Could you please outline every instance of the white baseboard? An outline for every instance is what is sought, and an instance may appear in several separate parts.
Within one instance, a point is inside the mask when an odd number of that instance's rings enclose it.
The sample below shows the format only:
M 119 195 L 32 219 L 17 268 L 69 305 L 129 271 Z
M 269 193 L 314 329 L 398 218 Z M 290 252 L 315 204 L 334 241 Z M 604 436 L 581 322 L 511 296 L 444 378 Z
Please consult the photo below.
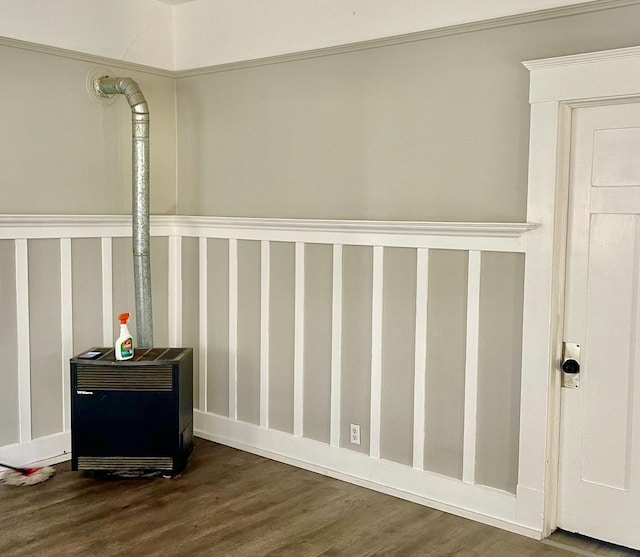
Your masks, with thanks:
M 36 439 L 27 443 L 7 445 L 0 447 L 0 462 L 4 462 L 11 465 L 22 466 L 36 463 L 39 465 L 49 465 L 65 461 L 71 459 L 71 438 L 70 433 L 58 433 Z
M 515 495 L 488 487 L 466 484 L 458 480 L 385 460 L 372 458 L 365 454 L 343 448 L 334 447 L 311 439 L 296 437 L 290 434 L 196 410 L 194 414 L 195 435 L 199 437 L 367 488 L 532 538 L 541 539 L 542 531 L 517 521 L 517 500 Z

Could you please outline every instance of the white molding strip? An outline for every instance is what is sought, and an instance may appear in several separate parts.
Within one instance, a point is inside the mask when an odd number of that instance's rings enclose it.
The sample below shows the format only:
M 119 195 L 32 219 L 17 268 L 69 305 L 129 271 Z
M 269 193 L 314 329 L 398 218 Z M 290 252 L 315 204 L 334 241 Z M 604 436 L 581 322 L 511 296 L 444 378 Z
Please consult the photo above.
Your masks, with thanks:
M 0 46 L 2 46 L 35 52 L 39 52 L 47 55 L 82 61 L 100 65 L 106 65 L 125 70 L 172 78 L 175 78 L 176 71 L 164 69 L 126 61 L 90 54 L 72 50 L 56 47 L 5 37 L 0 37 Z
M 102 300 L 103 346 L 111 346 L 114 344 L 112 319 L 113 311 L 113 298 L 112 251 L 112 238 L 101 238 L 101 266 L 102 288 Z
M 540 60 L 522 62 L 530 71 L 530 103 L 549 102 L 570 102 L 592 104 L 600 101 L 617 102 L 626 97 L 638 97 L 640 93 L 640 46 Z
M 414 379 L 414 412 L 413 435 L 413 467 L 418 470 L 424 470 L 426 398 L 426 376 L 428 291 L 429 253 L 427 249 L 418 249 L 417 254 L 416 277 L 416 303 Z
M 342 277 L 343 249 L 342 245 L 333 245 L 332 285 L 332 342 L 331 371 L 330 436 L 330 446 L 339 448 L 340 442 L 341 414 L 341 369 L 342 347 L 342 296 L 343 286 Z
M 31 388 L 30 365 L 29 283 L 28 248 L 28 241 L 24 239 L 15 239 L 16 302 L 17 354 L 19 406 L 19 435 L 20 443 L 27 443 L 31 441 Z
M 181 236 L 231 239 L 362 245 L 377 245 L 387 247 L 403 247 L 520 252 L 524 252 L 526 248 L 523 237 L 527 232 L 536 228 L 536 223 L 500 223 L 340 220 L 255 218 L 209 217 L 171 215 L 153 215 L 150 220 L 152 236 Z M 108 215 L 0 215 L 0 239 L 34 238 L 131 237 L 131 220 L 130 216 Z
M 238 378 L 238 355 L 237 351 L 238 345 L 238 241 L 232 238 L 229 242 L 229 337 L 229 417 L 234 420 L 237 420 L 237 401 L 238 394 L 237 390 Z
M 27 214 L 19 215 L 0 215 L 0 239 L 16 237 L 21 237 L 30 239 L 43 238 L 59 238 L 66 237 L 70 238 L 87 237 L 116 237 L 131 236 L 131 217 L 122 215 L 31 215 Z
M 372 314 L 371 361 L 370 432 L 370 446 L 369 453 L 372 458 L 380 459 L 381 453 L 381 421 L 382 399 L 382 343 L 384 280 L 384 247 L 374 246 L 373 251 L 373 259 L 372 300 L 371 310 Z
M 262 240 L 261 245 L 261 313 L 260 318 L 261 322 L 260 326 L 261 330 L 260 337 L 260 425 L 265 428 L 269 427 L 269 392 L 270 337 L 269 333 L 270 327 L 270 275 L 271 269 L 270 242 Z
M 68 432 L 71 428 L 71 410 L 70 387 L 69 361 L 73 356 L 73 296 L 72 273 L 72 251 L 71 238 L 60 238 L 60 245 L 61 292 L 60 298 L 61 304 L 61 333 L 62 348 L 61 361 L 61 394 L 63 413 L 63 431 Z
M 200 236 L 208 230 L 215 230 L 217 236 L 223 234 L 244 239 L 263 239 L 280 240 L 281 236 L 261 238 L 255 236 L 256 233 L 264 235 L 265 232 L 294 233 L 298 234 L 317 233 L 336 235 L 347 234 L 377 235 L 419 236 L 483 238 L 506 238 L 517 239 L 530 230 L 534 229 L 538 225 L 531 223 L 444 222 L 410 221 L 335 220 L 267 218 L 213 217 L 191 216 L 168 216 L 158 215 L 152 217 L 151 226 L 178 226 L 180 234 L 188 236 Z M 0 227 L 3 225 L 0 215 Z
M 182 237 L 175 235 L 169 236 L 168 247 L 168 296 L 169 318 L 168 332 L 169 344 L 174 347 L 178 347 L 182 346 Z
M 0 461 L 14 464 L 18 466 L 22 466 L 35 463 L 45 465 L 44 461 L 46 460 L 46 464 L 52 464 L 64 461 L 69 460 L 71 451 L 71 435 L 68 431 L 63 433 L 58 433 L 25 442 L 0 447 Z
M 527 218 L 542 225 L 528 236 L 527 263 L 525 268 L 519 456 L 518 475 L 518 515 L 548 536 L 557 525 L 560 396 L 557 363 L 561 349 L 567 222 L 569 160 L 572 107 L 601 105 L 640 100 L 640 48 L 634 47 L 523 63 L 530 71 L 531 124 L 527 211 Z
M 564 67 L 579 64 L 585 64 L 597 62 L 607 62 L 632 58 L 640 58 L 640 46 L 600 51 L 548 58 L 524 61 L 522 63 L 528 70 L 538 70 L 551 68 Z
M 199 408 L 206 412 L 207 408 L 208 374 L 208 265 L 207 238 L 199 238 L 199 348 Z
M 540 531 L 516 521 L 516 498 L 513 494 L 482 486 L 465 484 L 455 479 L 381 459 L 373 459 L 363 453 L 329 445 L 307 438 L 297 438 L 290 434 L 275 430 L 261 428 L 253 424 L 231 420 L 225 417 L 196 411 L 194 415 L 194 428 L 197 436 L 358 485 L 410 501 L 537 539 L 541 537 Z
M 477 435 L 477 409 L 478 375 L 479 325 L 481 267 L 481 253 L 476 251 L 469 251 L 468 275 L 467 316 L 464 403 L 463 461 L 463 473 L 462 478 L 464 483 L 475 484 L 476 447 Z
M 305 301 L 305 247 L 304 243 L 296 242 L 295 247 L 295 290 L 294 294 L 295 298 L 294 305 L 294 355 L 293 414 L 293 429 L 295 437 L 302 437 L 303 433 L 304 407 L 304 355 Z

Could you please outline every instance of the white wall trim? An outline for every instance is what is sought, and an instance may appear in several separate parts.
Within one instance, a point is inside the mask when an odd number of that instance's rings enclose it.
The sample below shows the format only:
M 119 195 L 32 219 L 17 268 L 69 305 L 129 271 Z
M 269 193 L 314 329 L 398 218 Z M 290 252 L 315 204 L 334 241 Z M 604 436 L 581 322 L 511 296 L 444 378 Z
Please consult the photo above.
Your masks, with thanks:
M 295 242 L 295 274 L 294 297 L 294 349 L 293 390 L 294 394 L 293 407 L 293 427 L 294 435 L 300 438 L 303 434 L 304 406 L 304 340 L 305 318 L 305 243 Z
M 465 372 L 464 408 L 463 447 L 463 482 L 470 484 L 475 484 L 477 425 L 478 368 L 479 340 L 480 296 L 481 270 L 481 253 L 477 251 L 470 251 L 468 262 L 467 310 L 466 325 L 466 349 Z
M 62 432 L 51 435 L 24 442 L 0 447 L 0 462 L 20 466 L 42 461 L 46 459 L 50 462 L 61 462 L 69 459 L 71 451 L 71 434 L 68 432 Z
M 640 47 L 629 47 L 631 48 L 618 49 L 554 58 L 547 60 L 535 60 L 522 62 L 530 71 L 530 103 L 549 102 L 593 102 L 599 99 L 624 99 L 624 97 L 638 95 L 640 79 Z
M 640 45 L 632 47 L 591 52 L 572 55 L 532 60 L 522 62 L 525 67 L 531 71 L 537 71 L 550 68 L 565 67 L 578 64 L 600 62 L 607 62 L 615 60 L 620 60 L 628 58 L 637 58 L 640 54 Z
M 265 428 L 269 428 L 269 380 L 270 358 L 270 274 L 270 242 L 263 240 L 261 244 L 261 307 L 260 318 L 261 322 L 260 345 L 260 425 Z
M 416 267 L 416 307 L 414 373 L 414 405 L 413 442 L 413 468 L 420 470 L 424 469 L 426 402 L 426 372 L 427 338 L 428 290 L 429 260 L 429 251 L 425 249 L 418 249 Z
M 238 355 L 237 351 L 238 347 L 238 241 L 232 238 L 229 242 L 229 326 L 229 382 L 228 386 L 229 390 L 229 417 L 235 420 L 238 415 L 238 394 L 237 390 L 238 380 Z
M 202 411 L 207 411 L 208 375 L 208 290 L 207 286 L 208 282 L 208 238 L 199 238 L 198 242 L 199 246 L 199 397 L 198 406 Z
M 299 233 L 366 234 L 415 235 L 516 239 L 539 226 L 535 223 L 448 222 L 296 219 L 167 215 L 151 215 L 151 228 L 153 236 L 207 236 L 207 232 L 214 233 L 220 238 L 220 232 L 234 231 L 232 238 L 253 239 L 253 234 L 244 237 L 243 230 L 247 235 L 252 231 L 287 231 Z M 131 235 L 132 221 L 129 215 L 100 215 L 0 214 L 0 239 L 29 238 L 81 238 L 88 234 L 92 237 L 125 237 Z
M 68 432 L 71 428 L 71 409 L 69 361 L 73 356 L 73 297 L 72 274 L 72 251 L 71 238 L 60 238 L 60 247 L 61 289 L 60 301 L 62 342 L 62 349 L 60 366 L 62 389 L 61 395 L 63 415 L 62 414 L 63 431 Z
M 169 344 L 174 347 L 178 347 L 182 345 L 182 237 L 175 235 L 170 235 L 168 243 L 168 264 L 169 268 L 168 285 L 169 326 L 168 335 Z
M 546 225 L 535 231 L 535 238 L 530 238 L 531 248 L 528 253 L 525 274 L 522 361 L 520 459 L 518 479 L 518 488 L 525 487 L 531 490 L 548 490 L 552 470 L 546 463 L 549 436 L 548 421 L 552 412 L 549 403 L 549 387 L 554 370 L 552 366 L 555 340 L 553 330 L 554 322 L 560 308 L 553 304 L 554 281 L 554 250 L 556 193 L 555 189 L 557 157 L 555 146 L 556 137 L 559 132 L 559 103 L 543 103 L 531 105 L 531 151 L 529 175 L 529 209 L 548 221 Z M 546 500 L 547 511 L 558 502 Z M 550 159 L 544 163 L 534 166 L 535 161 L 541 158 Z M 540 511 L 540 520 L 546 514 L 544 507 Z M 551 534 L 551 529 L 544 534 Z
M 174 215 L 151 215 L 151 232 L 152 236 L 209 237 L 230 239 L 361 245 L 376 245 L 384 247 L 403 247 L 492 251 L 523 252 L 527 249 L 524 240 L 526 234 L 538 226 L 534 223 L 493 223 L 336 220 L 239 218 L 227 217 L 197 217 Z M 130 216 L 110 215 L 0 215 L 0 239 L 31 238 L 131 237 L 131 220 Z
M 18 384 L 19 434 L 20 443 L 27 443 L 31 441 L 31 380 L 30 357 L 29 288 L 28 241 L 24 239 L 16 239 L 15 244 L 16 299 L 17 357 Z
M 138 73 L 143 73 L 171 78 L 177 78 L 176 72 L 172 69 L 165 69 L 123 60 L 86 53 L 74 50 L 57 47 L 1 36 L 0 37 L 0 46 L 41 53 L 47 55 L 81 61 L 101 66 L 105 65 L 121 69 L 127 71 L 132 71 Z
M 370 440 L 369 453 L 371 457 L 377 459 L 381 457 L 381 422 L 382 400 L 382 349 L 384 290 L 384 248 L 374 245 L 373 252 L 372 272 L 371 333 L 371 374 L 370 397 Z
M 342 270 L 343 260 L 343 245 L 333 245 L 332 274 L 332 333 L 331 376 L 331 401 L 330 406 L 331 410 L 330 423 L 330 446 L 339 447 L 341 431 L 341 378 L 342 338 L 342 304 L 343 282 Z
M 394 221 L 349 220 L 298 219 L 186 216 L 152 216 L 152 224 L 160 225 L 164 223 L 179 225 L 183 235 L 200 235 L 203 229 L 208 230 L 214 229 L 217 233 L 221 230 L 234 230 L 234 236 L 241 230 L 253 231 L 270 230 L 289 231 L 299 233 L 313 232 L 337 234 L 341 233 L 380 234 L 416 234 L 440 236 L 519 238 L 525 233 L 536 227 L 536 223 L 513 223 Z

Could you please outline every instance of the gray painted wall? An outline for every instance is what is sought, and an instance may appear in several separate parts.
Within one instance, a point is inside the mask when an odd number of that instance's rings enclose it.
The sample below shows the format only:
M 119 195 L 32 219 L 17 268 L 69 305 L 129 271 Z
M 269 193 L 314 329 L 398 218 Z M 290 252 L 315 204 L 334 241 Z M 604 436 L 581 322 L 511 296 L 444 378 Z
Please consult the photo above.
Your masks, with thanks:
M 270 305 L 269 324 L 269 427 L 277 430 L 293 433 L 294 368 L 294 328 L 295 262 L 294 243 L 273 242 L 270 246 L 270 290 L 269 301 Z
M 261 295 L 260 286 L 261 250 L 260 242 L 254 241 L 238 241 L 238 313 L 237 336 L 238 340 L 237 353 L 238 368 L 237 375 L 237 409 L 238 419 L 255 424 L 260 424 L 260 355 L 261 351 L 260 320 Z M 282 399 L 283 404 L 287 403 L 286 399 Z
M 416 249 L 384 249 L 383 291 L 382 374 L 381 423 L 381 457 L 408 465 L 413 465 L 413 441 L 415 346 L 416 302 Z
M 131 210 L 131 109 L 123 97 L 110 106 L 102 106 L 87 93 L 85 82 L 98 66 L 93 63 L 0 45 L 0 58 L 2 62 L 2 86 L 0 90 L 0 147 L 3 163 L 0 167 L 0 213 L 93 214 L 129 214 Z M 174 212 L 176 193 L 176 158 L 175 87 L 173 79 L 119 68 L 116 62 L 108 64 L 108 68 L 131 77 L 138 81 L 149 103 L 151 115 L 151 211 L 160 214 Z
M 0 367 L 0 381 L 2 385 L 0 392 L 0 446 L 19 442 L 18 374 L 17 370 L 18 358 L 17 349 L 17 335 L 15 319 L 8 317 L 16 314 L 15 259 L 15 249 L 13 241 L 0 240 L 0 311 L 4 318 L 0 322 L 0 349 L 3 354 L 3 363 Z
M 103 345 L 103 339 L 102 274 L 102 248 L 100 239 L 89 239 L 79 238 L 72 240 L 72 310 L 73 332 L 73 353 L 77 354 L 92 347 L 98 347 Z M 117 323 L 115 317 L 113 322 Z
M 309 244 L 305 246 L 305 299 L 304 368 L 305 372 L 304 383 L 303 432 L 305 436 L 329 444 L 330 438 L 331 361 L 332 347 L 332 304 L 333 288 L 332 284 L 333 258 L 331 245 Z
M 179 214 L 319 218 L 427 220 L 519 221 L 525 219 L 529 129 L 528 74 L 521 60 L 637 45 L 640 20 L 640 5 L 630 7 L 451 36 L 361 51 L 184 78 L 177 81 L 178 113 Z
M 199 368 L 199 315 L 200 311 L 199 304 L 199 243 L 198 238 L 182 237 L 182 267 L 181 271 L 182 285 L 182 346 L 194 348 L 193 363 L 194 408 L 200 408 L 199 397 L 200 391 Z
M 112 242 L 112 256 L 113 268 L 112 273 L 113 329 L 114 341 L 119 335 L 119 324 L 117 317 L 120 313 L 129 312 L 130 316 L 128 327 L 134 338 L 135 347 L 137 331 L 135 309 L 135 294 L 134 290 L 132 246 L 131 238 L 114 238 Z M 150 246 L 152 270 L 152 297 L 154 336 L 154 345 L 159 346 L 168 346 L 168 239 L 163 237 L 152 237 Z M 90 286 L 86 284 L 82 288 L 93 288 L 92 292 L 96 292 L 97 288 L 101 288 L 101 278 L 94 273 L 95 279 L 100 281 L 97 285 Z M 197 289 L 195 302 L 197 305 Z M 187 305 L 187 316 L 189 305 Z
M 368 453 L 370 444 L 371 374 L 372 355 L 371 351 L 372 335 L 372 288 L 373 250 L 369 247 L 343 246 L 343 275 L 342 341 L 341 378 L 341 409 L 340 446 L 363 452 Z M 350 424 L 360 425 L 361 445 L 356 445 L 350 443 Z
M 208 304 L 208 357 L 207 410 L 223 416 L 228 416 L 229 408 L 229 253 L 228 242 L 224 240 L 210 239 L 207 246 Z
M 63 384 L 61 318 L 60 309 L 61 302 L 60 255 L 59 243 L 54 240 L 28 240 L 30 351 L 32 426 L 31 434 L 34 439 L 61 431 L 63 423 L 61 394 Z
M 478 363 L 478 400 L 476 458 L 476 482 L 514 492 L 517 484 L 519 433 L 519 422 L 522 352 L 522 328 L 524 265 L 523 254 L 495 253 L 482 253 L 482 265 L 480 299 L 480 337 Z
M 429 257 L 427 348 L 425 398 L 426 402 L 425 423 L 425 468 L 442 474 L 461 479 L 462 471 L 466 344 L 466 332 L 468 253 L 444 250 L 431 250 Z
M 168 260 L 168 237 L 151 237 L 150 252 L 152 280 L 152 297 L 154 342 L 155 346 L 169 346 L 168 324 L 168 271 L 169 267 Z

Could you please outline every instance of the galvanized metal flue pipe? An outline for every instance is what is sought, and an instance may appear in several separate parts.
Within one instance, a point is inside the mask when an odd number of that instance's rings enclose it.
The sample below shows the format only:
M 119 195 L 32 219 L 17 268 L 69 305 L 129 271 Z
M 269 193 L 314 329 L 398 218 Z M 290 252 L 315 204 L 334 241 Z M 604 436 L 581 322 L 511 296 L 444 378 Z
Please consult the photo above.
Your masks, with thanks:
M 153 347 L 152 299 L 151 292 L 150 248 L 149 171 L 150 164 L 149 153 L 149 109 L 145 98 L 139 86 L 133 79 L 124 77 L 102 77 L 97 80 L 99 91 L 106 95 L 123 94 L 131 107 L 133 132 L 132 136 L 133 186 L 132 217 L 132 234 L 137 337 L 137 346 L 148 348 Z

